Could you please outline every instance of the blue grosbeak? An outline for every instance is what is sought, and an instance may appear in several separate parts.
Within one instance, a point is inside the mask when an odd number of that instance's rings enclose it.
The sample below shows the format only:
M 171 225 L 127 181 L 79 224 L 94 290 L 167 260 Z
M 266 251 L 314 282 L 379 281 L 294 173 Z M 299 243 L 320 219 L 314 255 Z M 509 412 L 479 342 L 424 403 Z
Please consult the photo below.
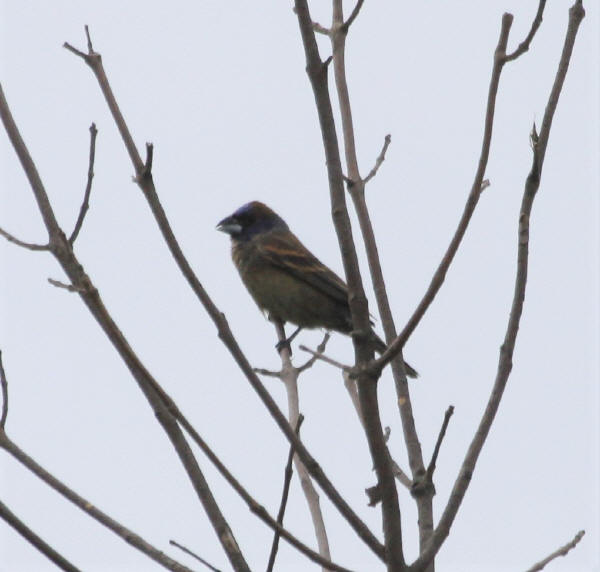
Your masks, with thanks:
M 244 205 L 217 224 L 217 229 L 230 235 L 232 240 L 232 258 L 247 289 L 261 310 L 266 311 L 271 319 L 297 324 L 298 330 L 287 340 L 289 341 L 303 328 L 323 328 L 347 334 L 352 333 L 353 327 L 348 300 L 348 290 L 345 282 L 317 259 L 290 230 L 284 220 L 263 203 L 256 201 Z M 375 333 L 371 332 L 374 349 L 381 354 L 387 346 Z M 411 377 L 417 377 L 417 373 L 411 366 L 405 364 L 406 373 Z

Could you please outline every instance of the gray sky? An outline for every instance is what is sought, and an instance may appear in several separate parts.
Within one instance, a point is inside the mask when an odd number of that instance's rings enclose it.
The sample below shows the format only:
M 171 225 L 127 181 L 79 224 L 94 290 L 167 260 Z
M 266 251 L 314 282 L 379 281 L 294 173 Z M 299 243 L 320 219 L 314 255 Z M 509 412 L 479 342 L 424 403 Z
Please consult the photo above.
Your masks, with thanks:
M 341 275 L 342 265 L 331 220 L 323 150 L 296 19 L 288 2 L 270 2 L 259 9 L 249 2 L 55 2 L 1 2 L 1 77 L 7 99 L 65 229 L 73 227 L 85 186 L 90 122 L 99 128 L 92 204 L 75 250 L 115 319 L 139 356 L 245 486 L 275 515 L 288 445 L 217 337 L 215 329 L 171 260 L 139 189 L 131 182 L 133 170 L 90 69 L 60 46 L 65 40 L 84 49 L 83 24 L 88 24 L 122 110 L 140 150 L 147 140 L 155 143 L 154 181 L 177 237 L 204 286 L 224 313 L 253 366 L 276 369 L 275 332 L 253 305 L 230 260 L 228 238 L 214 230 L 217 222 L 243 203 L 258 198 L 273 207 L 316 255 Z M 554 122 L 541 185 L 532 216 L 530 275 L 512 373 L 501 407 L 450 536 L 438 556 L 439 570 L 459 572 L 523 570 L 571 539 L 580 528 L 588 532 L 575 551 L 551 564 L 553 571 L 599 570 L 598 215 L 598 5 L 590 1 Z M 502 11 L 516 14 L 509 45 L 515 47 L 526 35 L 538 2 L 531 0 L 366 3 L 348 39 L 347 64 L 362 174 L 371 168 L 387 133 L 393 137 L 386 161 L 367 193 L 396 324 L 401 327 L 419 301 L 453 233 L 474 176 L 482 134 L 485 99 Z M 228 563 L 180 464 L 128 371 L 77 296 L 48 285 L 47 278 L 65 278 L 49 254 L 28 252 L 0 241 L 0 344 L 10 385 L 9 435 L 42 465 L 112 516 L 193 568 L 195 563 L 167 547 L 173 537 L 226 571 Z M 541 120 L 562 45 L 570 1 L 550 1 L 531 51 L 505 68 L 500 87 L 486 189 L 444 287 L 405 349 L 406 358 L 422 375 L 411 387 L 417 424 L 425 456 L 429 458 L 447 405 L 457 407 L 437 464 L 435 517 L 441 513 L 493 383 L 514 284 L 518 209 L 531 158 L 528 138 L 533 120 Z M 367 507 L 363 490 L 374 483 L 367 446 L 338 371 L 320 363 L 300 379 L 303 440 L 360 516 L 380 535 L 379 511 Z M 52 545 L 84 570 L 159 570 L 157 566 L 69 505 L 5 455 L 0 455 L 2 500 Z M 44 227 L 16 158 L 2 134 L 0 225 L 24 240 L 44 242 Z M 272 536 L 199 454 L 199 461 L 252 569 L 264 569 Z M 334 561 L 362 571 L 379 569 L 373 556 L 322 497 Z M 55 569 L 8 526 L 0 524 L 0 572 L 35 572 Z M 407 466 L 391 377 L 387 371 L 379 384 L 383 422 L 392 429 L 390 448 L 401 465 Z M 294 480 L 285 524 L 312 546 L 314 537 L 298 481 Z M 400 493 L 407 557 L 416 557 L 416 513 L 404 489 Z M 283 542 L 277 561 L 280 571 L 310 570 L 313 566 Z M 352 359 L 351 340 L 337 335 L 326 353 L 348 364 Z M 314 2 L 314 18 L 325 25 L 330 19 L 328 2 Z M 286 395 L 279 381 L 264 381 L 284 411 Z M 322 334 L 305 331 L 300 342 L 316 347 Z M 373 314 L 376 305 L 365 273 Z

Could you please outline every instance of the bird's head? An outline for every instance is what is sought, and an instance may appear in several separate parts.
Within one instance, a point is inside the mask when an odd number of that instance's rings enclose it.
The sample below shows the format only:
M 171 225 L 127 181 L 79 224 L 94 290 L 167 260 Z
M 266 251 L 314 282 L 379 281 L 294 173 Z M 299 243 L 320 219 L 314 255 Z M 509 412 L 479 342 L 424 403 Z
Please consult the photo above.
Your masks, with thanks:
M 273 230 L 287 230 L 288 227 L 284 220 L 268 207 L 264 204 L 258 201 L 254 201 L 244 205 L 238 209 L 231 215 L 225 218 L 218 223 L 216 229 L 230 235 L 234 240 L 241 241 L 245 241 L 250 239 L 259 234 Z

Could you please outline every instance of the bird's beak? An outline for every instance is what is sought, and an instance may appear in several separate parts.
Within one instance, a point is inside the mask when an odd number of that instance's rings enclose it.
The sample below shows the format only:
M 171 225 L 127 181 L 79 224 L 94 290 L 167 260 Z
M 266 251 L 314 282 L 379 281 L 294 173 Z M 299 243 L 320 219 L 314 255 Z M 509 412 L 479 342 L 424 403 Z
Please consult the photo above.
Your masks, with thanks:
M 238 234 L 242 231 L 242 226 L 231 216 L 229 216 L 220 221 L 216 227 L 216 229 L 227 234 L 232 235 Z

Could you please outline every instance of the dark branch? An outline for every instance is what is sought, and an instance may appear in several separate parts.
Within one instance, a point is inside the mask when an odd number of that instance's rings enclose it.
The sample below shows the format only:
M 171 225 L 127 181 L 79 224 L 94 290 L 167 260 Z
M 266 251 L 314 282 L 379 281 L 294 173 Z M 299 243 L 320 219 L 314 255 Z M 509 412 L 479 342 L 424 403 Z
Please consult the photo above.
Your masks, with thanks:
M 446 411 L 444 418 L 438 437 L 434 450 L 432 457 L 427 469 L 427 480 L 432 483 L 433 474 L 435 470 L 438 454 L 448 426 L 450 419 L 453 414 L 454 410 L 454 406 L 450 405 Z
M 95 54 L 91 57 L 83 55 L 77 50 L 70 49 L 82 57 L 91 68 L 99 84 L 135 169 L 136 178 L 152 211 L 163 237 L 183 275 L 215 324 L 219 336 L 289 442 L 295 446 L 298 455 L 312 476 L 335 506 L 361 538 L 380 558 L 384 559 L 384 550 L 383 546 L 343 498 L 327 477 L 320 466 L 297 437 L 293 429 L 271 396 L 254 371 L 246 357 L 241 350 L 231 330 L 223 313 L 219 311 L 193 271 L 181 249 L 158 197 L 152 178 L 140 177 L 144 165 L 120 110 L 107 78 L 99 54 Z
M 50 560 L 59 568 L 67 572 L 79 572 L 79 569 L 72 564 L 42 539 L 34 532 L 13 513 L 8 508 L 1 500 L 0 503 L 0 517 Z
M 90 127 L 90 145 L 89 158 L 86 189 L 85 188 L 84 197 L 76 223 L 69 240 L 69 244 L 73 245 L 81 229 L 84 219 L 89 208 L 89 202 L 94 174 L 95 149 L 97 132 L 96 124 L 92 123 Z
M 494 61 L 488 93 L 483 140 L 478 165 L 473 184 L 456 231 L 437 269 L 434 274 L 427 290 L 405 326 L 381 357 L 376 360 L 374 365 L 379 368 L 384 367 L 402 348 L 416 327 L 435 298 L 443 283 L 449 268 L 461 243 L 481 195 L 483 179 L 488 162 L 494 121 L 496 101 L 501 73 L 505 62 L 506 47 L 513 20 L 512 14 L 503 14 L 500 36 L 494 55 Z
M 282 526 L 288 498 L 290 485 L 293 472 L 292 465 L 294 454 L 294 448 L 291 444 L 284 473 L 284 482 L 281 501 L 277 517 L 277 523 Z M 278 549 L 280 534 L 278 530 L 276 530 L 274 535 L 267 567 L 267 572 L 272 572 L 274 565 Z M 296 428 L 296 433 L 299 435 L 300 428 L 304 418 L 301 413 L 298 417 Z
M 359 14 L 360 11 L 365 0 L 358 0 L 355 6 L 348 19 L 344 23 L 342 27 L 343 33 L 347 33 L 349 28 L 354 22 Z
M 558 69 L 545 111 L 539 138 L 532 132 L 533 151 L 532 166 L 525 183 L 518 223 L 518 236 L 517 269 L 512 303 L 504 340 L 500 352 L 495 382 L 480 424 L 466 454 L 449 499 L 431 540 L 411 568 L 416 572 L 424 569 L 432 560 L 447 536 L 470 483 L 476 464 L 500 404 L 512 367 L 512 359 L 517 337 L 525 296 L 528 270 L 529 250 L 529 225 L 533 203 L 540 184 L 540 179 L 551 126 L 568 68 L 579 26 L 585 13 L 579 0 L 569 9 L 569 21 Z
M 566 544 L 554 552 L 544 559 L 534 565 L 525 572 L 538 572 L 542 570 L 549 563 L 553 560 L 561 556 L 566 556 L 570 550 L 572 550 L 581 540 L 585 534 L 585 530 L 580 530 L 571 541 Z
M 170 540 L 169 543 L 174 546 L 178 548 L 195 559 L 197 560 L 210 570 L 213 572 L 222 572 L 213 566 L 201 557 L 182 545 L 173 540 Z
M 6 231 L 0 228 L 0 235 L 10 242 L 15 244 L 21 247 L 34 251 L 45 251 L 49 250 L 49 244 L 43 245 L 22 241 Z
M 8 384 L 5 372 L 3 365 L 2 357 L 2 353 L 0 349 L 0 382 L 2 398 L 2 412 L 0 418 L 0 432 L 4 431 L 8 413 Z
M 516 59 L 524 53 L 529 50 L 530 45 L 535 35 L 543 20 L 543 14 L 546 2 L 546 0 L 540 0 L 539 3 L 537 12 L 532 23 L 530 31 L 526 37 L 513 52 L 507 55 L 505 59 L 506 62 Z
M 167 556 L 131 530 L 125 527 L 72 490 L 42 467 L 22 450 L 4 434 L 0 432 L 0 447 L 5 450 L 24 466 L 44 482 L 92 518 L 126 541 L 132 546 L 165 568 L 174 572 L 192 572 L 190 569 Z

